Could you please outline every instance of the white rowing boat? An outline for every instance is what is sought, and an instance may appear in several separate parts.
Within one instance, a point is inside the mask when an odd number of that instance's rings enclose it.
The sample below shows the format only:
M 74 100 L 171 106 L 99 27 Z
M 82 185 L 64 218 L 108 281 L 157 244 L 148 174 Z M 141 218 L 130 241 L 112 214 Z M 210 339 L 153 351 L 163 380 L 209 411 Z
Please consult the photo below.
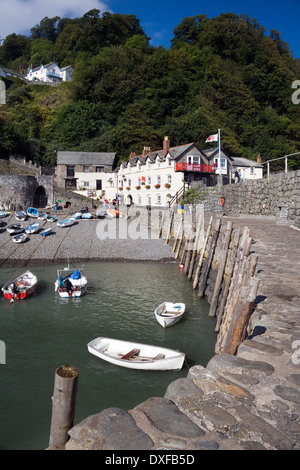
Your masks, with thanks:
M 180 370 L 184 364 L 185 354 L 179 351 L 166 348 L 159 346 L 148 345 L 139 343 L 103 337 L 99 337 L 89 342 L 87 346 L 90 353 L 112 364 L 127 368 L 146 370 Z
M 164 302 L 155 309 L 155 315 L 156 319 L 160 325 L 164 327 L 164 328 L 172 326 L 180 321 L 185 311 L 185 303 L 178 303 Z

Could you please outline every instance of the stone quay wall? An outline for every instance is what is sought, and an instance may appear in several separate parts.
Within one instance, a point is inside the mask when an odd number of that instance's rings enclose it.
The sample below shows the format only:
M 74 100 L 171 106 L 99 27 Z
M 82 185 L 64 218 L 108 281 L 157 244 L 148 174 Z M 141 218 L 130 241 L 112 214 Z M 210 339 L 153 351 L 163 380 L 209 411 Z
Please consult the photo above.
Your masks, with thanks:
M 277 217 L 287 215 L 287 219 L 300 225 L 300 169 L 296 171 L 271 175 L 269 179 L 263 179 L 207 188 L 202 191 L 202 198 L 201 202 L 205 204 L 205 210 L 220 213 L 227 216 L 252 215 L 274 216 Z M 224 205 L 220 203 L 222 196 L 225 200 Z
M 14 175 L 0 175 L 0 210 L 25 210 L 32 205 L 37 188 L 40 186 L 44 187 L 48 200 L 48 204 L 53 204 L 53 176 L 46 176 Z

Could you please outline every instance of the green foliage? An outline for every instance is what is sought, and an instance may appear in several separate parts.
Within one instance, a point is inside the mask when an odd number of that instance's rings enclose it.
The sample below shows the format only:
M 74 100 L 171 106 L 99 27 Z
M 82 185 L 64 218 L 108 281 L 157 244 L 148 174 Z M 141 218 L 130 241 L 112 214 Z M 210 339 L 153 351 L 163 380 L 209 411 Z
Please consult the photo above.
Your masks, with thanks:
M 131 151 L 141 154 L 143 147 L 161 148 L 163 136 L 169 135 L 172 146 L 194 141 L 204 149 L 206 137 L 221 128 L 222 147 L 230 154 L 254 159 L 259 152 L 263 161 L 296 152 L 300 145 L 300 107 L 292 103 L 292 83 L 300 78 L 300 61 L 294 59 L 288 45 L 281 40 L 279 31 L 272 30 L 267 38 L 264 27 L 246 15 L 224 14 L 210 20 L 204 14 L 186 18 L 175 28 L 171 49 L 153 48 L 135 15 L 112 14 L 93 9 L 77 19 L 46 17 L 33 27 L 29 37 L 13 34 L 6 37 L 0 49 L 0 65 L 20 70 L 54 61 L 62 67 L 72 64 L 74 68 L 74 81 L 54 87 L 23 84 L 15 81 L 7 90 L 7 105 L 1 109 L 0 132 L 0 154 L 6 156 L 10 153 L 21 153 L 34 161 L 55 166 L 57 150 L 116 151 L 120 159 L 127 159 Z M 297 164 L 296 156 L 290 163 L 292 168 Z

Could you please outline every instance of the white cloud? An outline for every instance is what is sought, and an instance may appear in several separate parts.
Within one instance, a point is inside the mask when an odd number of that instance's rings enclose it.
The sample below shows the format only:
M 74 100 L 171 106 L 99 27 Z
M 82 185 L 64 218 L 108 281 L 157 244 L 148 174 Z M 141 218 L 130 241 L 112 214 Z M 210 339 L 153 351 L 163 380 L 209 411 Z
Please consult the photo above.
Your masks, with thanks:
M 106 1 L 98 0 L 52 0 L 48 1 L 42 0 L 0 0 L 0 37 L 4 38 L 9 34 L 13 33 L 20 34 L 26 34 L 34 26 L 39 23 L 46 16 L 50 18 L 55 16 L 64 17 L 69 17 L 73 18 L 83 16 L 83 14 L 92 9 L 98 9 L 102 12 L 109 10 Z

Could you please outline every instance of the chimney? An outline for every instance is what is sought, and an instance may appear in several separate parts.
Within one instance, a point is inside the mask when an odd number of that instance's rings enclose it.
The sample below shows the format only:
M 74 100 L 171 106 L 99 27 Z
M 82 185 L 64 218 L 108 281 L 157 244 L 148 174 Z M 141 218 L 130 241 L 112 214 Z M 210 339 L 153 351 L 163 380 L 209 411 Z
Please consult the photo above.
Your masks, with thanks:
M 164 158 L 167 154 L 169 150 L 170 146 L 170 142 L 167 135 L 166 137 L 165 135 L 163 143 L 163 156 Z
M 144 156 L 151 152 L 151 148 L 149 147 L 144 147 L 142 154 L 142 157 L 146 157 Z
M 261 164 L 261 156 L 262 155 L 258 154 L 257 159 L 257 163 L 260 164 Z
M 135 152 L 131 152 L 130 155 L 130 159 L 134 158 L 135 156 L 136 158 L 136 153 Z

